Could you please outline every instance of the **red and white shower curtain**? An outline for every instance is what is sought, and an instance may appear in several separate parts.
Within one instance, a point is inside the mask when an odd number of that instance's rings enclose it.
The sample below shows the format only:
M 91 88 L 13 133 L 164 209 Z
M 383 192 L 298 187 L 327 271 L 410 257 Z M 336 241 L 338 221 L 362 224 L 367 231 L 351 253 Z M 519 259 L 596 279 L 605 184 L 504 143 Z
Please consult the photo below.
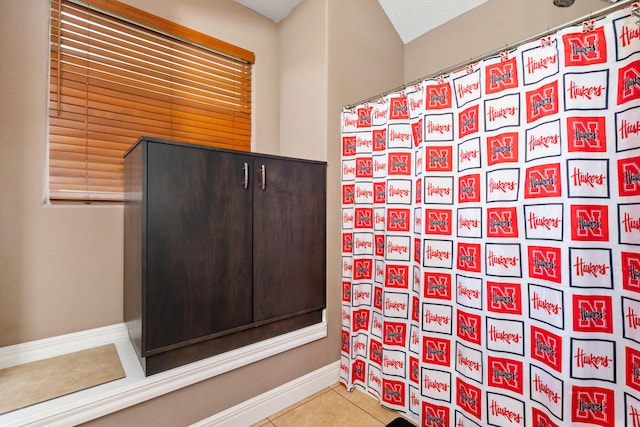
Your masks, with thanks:
M 347 388 L 361 387 L 385 406 L 400 411 L 424 427 L 510 426 L 640 426 L 640 28 L 631 12 L 635 5 L 595 21 L 572 27 L 444 76 L 383 97 L 380 101 L 342 111 L 342 314 L 341 381 Z

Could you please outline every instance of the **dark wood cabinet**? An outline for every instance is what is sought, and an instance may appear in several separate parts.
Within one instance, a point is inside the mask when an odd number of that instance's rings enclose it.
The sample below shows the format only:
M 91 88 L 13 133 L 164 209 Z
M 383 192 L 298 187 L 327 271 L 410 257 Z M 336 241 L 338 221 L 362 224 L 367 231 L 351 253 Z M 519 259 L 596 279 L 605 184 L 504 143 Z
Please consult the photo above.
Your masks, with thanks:
M 253 244 L 253 296 L 260 304 L 254 304 L 253 321 L 263 321 L 306 311 L 319 306 L 319 302 L 324 300 L 324 285 L 325 267 L 324 262 L 317 262 L 325 258 L 325 198 L 326 166 L 290 160 L 264 157 L 256 160 L 255 166 L 260 174 L 264 173 L 264 190 L 261 177 L 254 187 Z
M 320 322 L 325 304 L 326 262 L 326 163 L 226 150 L 142 137 L 125 155 L 125 318 L 132 341 L 147 375 L 155 373 Z

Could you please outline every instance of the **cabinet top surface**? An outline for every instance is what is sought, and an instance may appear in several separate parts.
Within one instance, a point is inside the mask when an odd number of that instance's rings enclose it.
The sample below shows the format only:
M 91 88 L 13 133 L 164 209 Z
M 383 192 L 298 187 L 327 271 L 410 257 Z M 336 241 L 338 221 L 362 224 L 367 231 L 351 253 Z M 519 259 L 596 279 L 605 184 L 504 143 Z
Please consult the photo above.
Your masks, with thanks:
M 208 146 L 192 143 L 162 139 L 153 137 L 142 136 L 124 153 L 123 157 L 127 157 L 134 149 L 140 145 L 151 143 L 158 144 L 163 144 L 177 146 L 188 148 L 194 148 L 243 155 L 254 157 L 258 157 L 290 160 L 294 160 L 327 165 L 326 161 L 297 158 L 287 156 L 259 153 L 247 151 L 236 150 L 218 147 Z

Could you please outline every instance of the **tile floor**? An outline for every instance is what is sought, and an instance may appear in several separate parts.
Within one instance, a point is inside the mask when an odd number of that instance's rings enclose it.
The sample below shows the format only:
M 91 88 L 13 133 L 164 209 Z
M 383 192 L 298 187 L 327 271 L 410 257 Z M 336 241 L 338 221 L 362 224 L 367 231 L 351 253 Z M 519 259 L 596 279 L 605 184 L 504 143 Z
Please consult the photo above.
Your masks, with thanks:
M 253 427 L 315 427 L 319 426 L 328 427 L 383 427 L 399 416 L 397 412 L 383 408 L 376 399 L 357 389 L 349 393 L 341 384 L 335 384 L 281 411 L 274 414 L 252 426 Z

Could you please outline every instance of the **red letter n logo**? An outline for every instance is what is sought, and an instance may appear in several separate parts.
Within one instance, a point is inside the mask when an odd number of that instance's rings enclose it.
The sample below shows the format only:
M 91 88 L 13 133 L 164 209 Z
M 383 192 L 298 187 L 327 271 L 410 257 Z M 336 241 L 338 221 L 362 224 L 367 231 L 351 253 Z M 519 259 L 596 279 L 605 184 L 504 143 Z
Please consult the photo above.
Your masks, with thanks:
M 531 327 L 531 357 L 545 364 L 559 372 L 562 372 L 562 342 L 560 337 L 542 329 L 532 326 Z
M 527 111 L 527 122 L 530 123 L 544 117 L 558 113 L 558 94 L 557 81 L 554 81 L 535 90 L 526 93 Z
M 604 28 L 600 27 L 594 31 L 583 33 L 574 33 L 563 36 L 565 48 L 565 62 L 566 66 L 580 66 L 604 63 L 607 59 L 607 45 L 604 33 Z
M 442 84 L 427 86 L 426 88 L 426 92 L 425 109 L 430 110 L 434 110 L 451 108 L 452 102 L 451 89 L 449 83 L 442 83 Z

